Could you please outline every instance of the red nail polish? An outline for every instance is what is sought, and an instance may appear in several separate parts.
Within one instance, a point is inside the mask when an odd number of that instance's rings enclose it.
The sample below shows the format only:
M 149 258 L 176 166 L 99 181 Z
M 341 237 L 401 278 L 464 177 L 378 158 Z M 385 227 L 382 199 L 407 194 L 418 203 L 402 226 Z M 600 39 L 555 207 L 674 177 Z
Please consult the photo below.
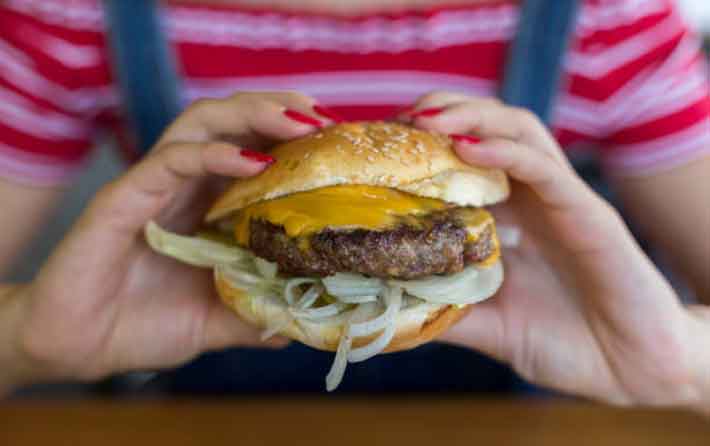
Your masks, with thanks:
M 461 142 L 469 144 L 477 144 L 481 143 L 481 139 L 474 137 L 474 136 L 458 134 L 453 134 L 449 135 L 453 140 L 457 142 Z
M 323 127 L 323 123 L 320 121 L 312 117 L 291 109 L 284 110 L 284 115 L 293 120 L 301 123 L 311 125 L 319 128 Z
M 243 157 L 253 161 L 265 164 L 273 164 L 276 160 L 275 158 L 265 153 L 252 150 L 248 149 L 242 149 L 239 154 Z
M 403 115 L 408 115 L 412 113 L 415 107 L 412 105 L 408 105 L 410 106 L 406 106 L 402 107 L 395 111 L 394 115 L 396 116 Z
M 411 116 L 412 118 L 427 117 L 431 117 L 439 114 L 444 111 L 444 108 L 439 107 L 437 108 L 428 108 L 412 113 Z
M 340 123 L 346 120 L 330 109 L 320 105 L 316 105 L 312 107 L 316 113 L 324 117 L 329 119 L 335 123 Z

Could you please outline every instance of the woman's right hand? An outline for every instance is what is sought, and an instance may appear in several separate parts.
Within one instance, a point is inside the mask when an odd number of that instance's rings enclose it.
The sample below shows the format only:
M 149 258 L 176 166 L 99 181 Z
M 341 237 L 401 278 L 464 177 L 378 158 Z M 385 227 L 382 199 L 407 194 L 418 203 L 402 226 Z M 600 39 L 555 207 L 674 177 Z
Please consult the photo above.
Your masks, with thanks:
M 17 289 L 0 303 L 0 337 L 10 336 L 0 354 L 0 370 L 16 384 L 55 379 L 95 379 L 117 372 L 141 369 L 154 369 L 178 365 L 207 350 L 239 345 L 259 344 L 257 331 L 239 321 L 216 297 L 209 272 L 184 265 L 153 252 L 144 241 L 143 230 L 147 222 L 154 220 L 174 230 L 189 232 L 197 227 L 209 206 L 231 178 L 256 175 L 278 160 L 252 149 L 263 149 L 276 142 L 300 137 L 332 122 L 313 99 L 297 93 L 241 93 L 224 100 L 201 100 L 190 106 L 167 130 L 148 156 L 118 179 L 103 187 L 31 284 Z M 284 340 L 275 340 L 272 345 L 282 345 Z
M 521 228 L 521 243 L 503 254 L 507 277 L 495 298 L 474 306 L 468 316 L 444 335 L 443 339 L 476 349 L 507 363 L 530 382 L 564 392 L 613 403 L 710 407 L 710 355 L 706 347 L 710 332 L 708 307 L 686 308 L 664 278 L 637 245 L 617 212 L 580 179 L 545 126 L 532 113 L 505 105 L 496 100 L 443 92 L 425 96 L 402 118 L 419 127 L 452 135 L 459 157 L 470 164 L 503 169 L 509 174 L 513 186 L 510 200 L 493 208 L 499 222 Z

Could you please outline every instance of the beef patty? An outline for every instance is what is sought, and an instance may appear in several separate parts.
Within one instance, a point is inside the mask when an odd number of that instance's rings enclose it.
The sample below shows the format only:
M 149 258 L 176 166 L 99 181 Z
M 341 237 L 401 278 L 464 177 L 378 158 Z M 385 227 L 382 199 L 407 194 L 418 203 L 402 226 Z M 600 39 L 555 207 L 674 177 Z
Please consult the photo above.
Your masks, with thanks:
M 376 231 L 362 229 L 346 230 L 336 230 L 326 229 L 307 238 L 291 238 L 285 233 L 284 228 L 262 220 L 255 220 L 250 223 L 250 249 L 258 256 L 278 264 L 280 272 L 308 276 L 325 276 L 340 272 L 351 272 L 385 278 L 412 279 L 434 274 L 449 274 L 460 272 L 466 265 L 483 261 L 495 251 L 492 221 L 474 242 L 467 241 L 467 232 L 463 223 L 456 218 L 457 209 L 434 213 L 417 219 L 416 225 L 402 224 L 390 230 Z

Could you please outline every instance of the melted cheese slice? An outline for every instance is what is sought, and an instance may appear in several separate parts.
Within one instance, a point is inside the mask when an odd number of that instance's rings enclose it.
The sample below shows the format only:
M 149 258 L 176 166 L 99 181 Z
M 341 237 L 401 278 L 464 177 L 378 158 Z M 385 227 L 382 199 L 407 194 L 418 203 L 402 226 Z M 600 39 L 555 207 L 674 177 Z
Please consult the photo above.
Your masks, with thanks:
M 248 247 L 250 236 L 250 221 L 255 220 L 265 220 L 275 225 L 283 226 L 287 235 L 292 238 L 303 238 L 328 228 L 352 229 L 385 230 L 403 223 L 416 227 L 420 224 L 416 217 L 423 216 L 438 210 L 446 209 L 450 205 L 440 200 L 416 196 L 388 188 L 368 186 L 348 185 L 329 187 L 293 194 L 280 198 L 254 204 L 240 211 L 236 216 L 234 223 L 236 242 L 242 246 Z M 467 229 L 467 240 L 471 242 L 477 240 L 480 235 L 493 221 L 491 214 L 484 209 L 463 208 L 456 210 L 456 217 Z
M 347 229 L 359 228 L 373 230 L 382 230 L 393 226 L 400 221 L 402 217 L 423 215 L 446 208 L 446 203 L 439 200 L 415 196 L 388 188 L 367 186 L 333 186 L 289 195 L 285 197 L 254 204 L 244 209 L 237 215 L 235 230 L 237 242 L 243 246 L 247 246 L 249 239 L 249 224 L 252 219 L 262 219 L 284 227 L 286 234 L 290 237 L 298 237 L 307 236 L 329 227 Z

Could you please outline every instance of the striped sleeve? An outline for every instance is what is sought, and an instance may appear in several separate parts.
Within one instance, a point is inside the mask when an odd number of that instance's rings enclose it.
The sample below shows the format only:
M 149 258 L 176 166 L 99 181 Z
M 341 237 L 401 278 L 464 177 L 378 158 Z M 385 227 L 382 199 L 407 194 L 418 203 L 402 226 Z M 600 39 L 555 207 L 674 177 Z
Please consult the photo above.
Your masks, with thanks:
M 604 99 L 599 111 L 599 118 L 603 124 L 605 135 L 601 159 L 607 171 L 616 175 L 646 175 L 669 169 L 710 155 L 710 91 L 707 64 L 700 45 L 700 39 L 689 29 L 670 0 L 625 0 L 617 3 L 618 14 L 591 37 L 589 45 L 601 53 L 596 55 L 596 67 L 591 74 L 596 75 L 597 87 Z M 633 6 L 624 10 L 618 7 L 621 2 Z M 619 26 L 610 26 L 609 22 L 618 21 Z
M 77 67 L 59 58 L 61 54 L 78 55 L 73 44 L 57 32 L 58 27 L 41 21 L 12 7 L 11 1 L 0 7 L 0 177 L 25 184 L 38 185 L 55 185 L 68 182 L 81 166 L 92 146 L 93 130 L 92 110 L 95 100 L 90 89 L 82 89 L 81 74 Z

